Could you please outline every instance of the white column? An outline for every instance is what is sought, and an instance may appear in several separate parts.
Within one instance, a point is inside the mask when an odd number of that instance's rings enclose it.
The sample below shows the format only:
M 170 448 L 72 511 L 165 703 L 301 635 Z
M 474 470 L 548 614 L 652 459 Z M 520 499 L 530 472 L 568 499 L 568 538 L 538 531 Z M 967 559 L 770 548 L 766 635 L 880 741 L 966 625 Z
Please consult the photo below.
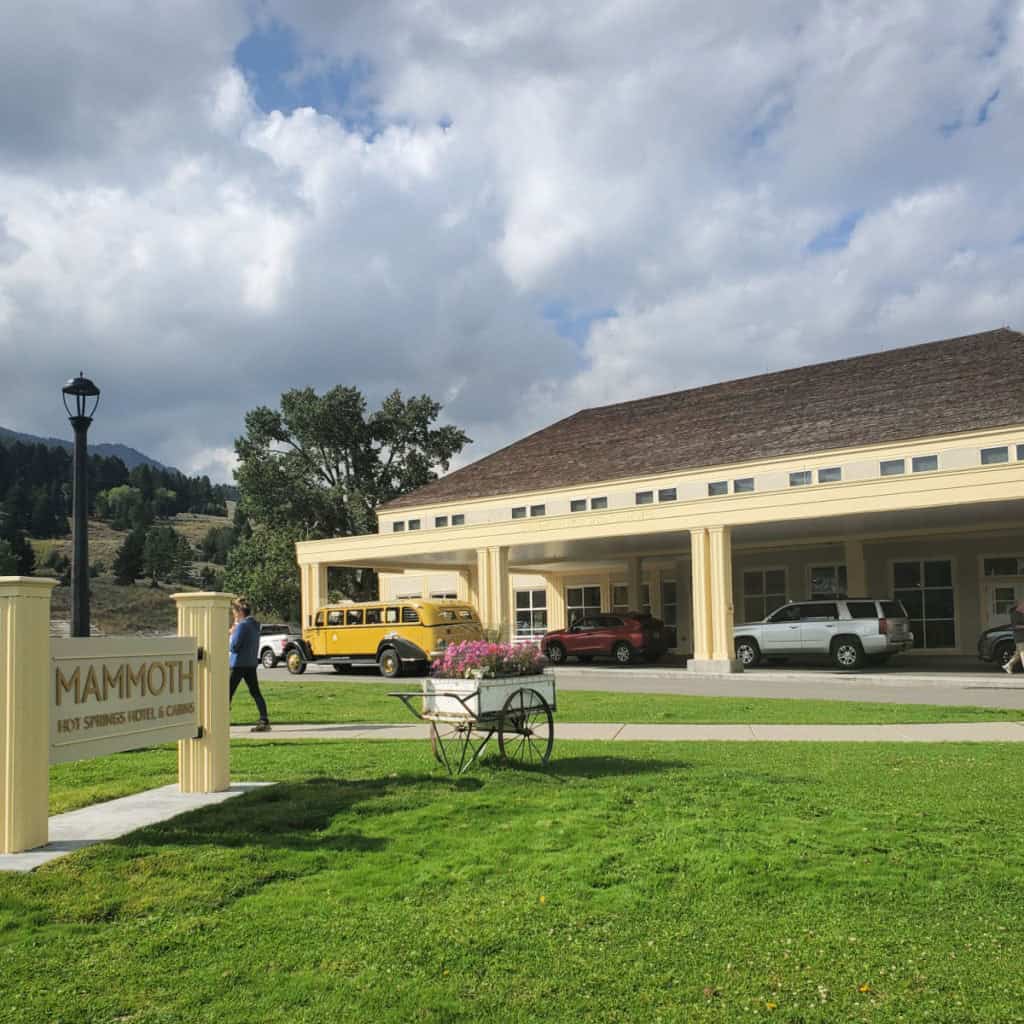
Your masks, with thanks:
M 500 640 L 508 640 L 510 633 L 510 582 L 507 546 L 494 546 L 477 550 L 477 577 L 478 611 L 485 631 Z
M 730 528 L 721 526 L 691 530 L 691 561 L 694 658 L 688 663 L 688 670 L 699 673 L 723 674 L 742 671 L 742 666 L 734 657 L 731 541 Z
M 628 558 L 627 568 L 628 599 L 630 610 L 641 611 L 642 602 L 641 585 L 642 580 L 641 559 L 637 557 Z
M 862 597 L 868 594 L 867 576 L 863 542 L 859 540 L 846 540 L 845 545 L 845 561 L 847 572 L 847 595 L 851 597 Z
M 56 581 L 24 577 L 1 577 L 0 582 L 0 854 L 19 853 L 46 844 L 48 840 L 48 779 L 50 740 L 51 672 L 49 632 L 51 593 Z

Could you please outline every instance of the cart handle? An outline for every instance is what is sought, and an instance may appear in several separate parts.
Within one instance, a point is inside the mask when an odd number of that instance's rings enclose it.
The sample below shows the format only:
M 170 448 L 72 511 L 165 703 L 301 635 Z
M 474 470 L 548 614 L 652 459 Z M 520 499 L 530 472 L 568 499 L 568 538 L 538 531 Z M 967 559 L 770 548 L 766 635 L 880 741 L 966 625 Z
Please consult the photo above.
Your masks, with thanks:
M 437 691 L 427 694 L 421 691 L 388 692 L 387 695 L 400 699 L 414 717 L 422 721 L 430 721 L 420 711 L 413 707 L 410 702 L 412 698 L 431 696 L 452 697 L 458 700 L 465 710 L 468 717 L 472 718 L 476 717 L 467 702 L 479 696 L 479 689 L 471 694 L 465 695 L 454 692 Z

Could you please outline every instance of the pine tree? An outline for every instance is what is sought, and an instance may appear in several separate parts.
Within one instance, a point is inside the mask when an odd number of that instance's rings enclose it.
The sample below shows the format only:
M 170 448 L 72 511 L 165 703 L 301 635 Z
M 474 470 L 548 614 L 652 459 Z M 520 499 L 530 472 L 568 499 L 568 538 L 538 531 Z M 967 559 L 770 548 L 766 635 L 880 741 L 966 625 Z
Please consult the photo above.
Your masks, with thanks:
M 144 530 L 133 530 L 125 539 L 115 557 L 113 569 L 115 577 L 115 583 L 119 585 L 131 585 L 143 573 L 144 563 L 143 557 L 146 537 Z

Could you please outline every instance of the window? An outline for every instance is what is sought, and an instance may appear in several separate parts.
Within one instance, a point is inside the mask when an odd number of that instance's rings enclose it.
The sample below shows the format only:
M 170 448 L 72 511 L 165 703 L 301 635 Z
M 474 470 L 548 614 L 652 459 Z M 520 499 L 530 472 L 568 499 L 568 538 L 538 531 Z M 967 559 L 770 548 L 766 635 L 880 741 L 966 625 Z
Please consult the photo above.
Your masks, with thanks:
M 914 648 L 953 648 L 957 647 L 955 621 L 955 592 L 952 576 L 952 563 L 948 560 L 913 560 L 896 562 L 893 566 L 893 596 L 906 608 L 914 638 Z
M 413 519 L 408 521 L 408 530 L 412 531 L 419 530 L 422 522 L 418 519 Z
M 905 473 L 905 459 L 895 459 L 893 460 L 885 460 L 880 462 L 880 476 L 900 475 Z
M 327 623 L 328 627 L 334 627 L 344 625 L 344 613 L 341 611 L 329 611 L 327 619 Z
M 938 471 L 938 459 L 937 455 L 929 455 L 927 456 L 920 456 L 912 458 L 912 473 Z
M 547 629 L 546 588 L 515 590 L 515 639 L 522 641 L 537 639 L 543 636 Z
M 587 503 L 586 499 L 575 499 L 570 502 L 570 512 L 580 512 L 585 511 L 587 507 Z
M 404 532 L 405 528 L 405 521 L 396 521 L 392 523 L 393 532 Z
M 418 623 L 420 620 L 417 610 L 409 607 L 403 607 L 401 610 L 401 621 L 404 623 Z
M 678 646 L 677 632 L 678 614 L 678 599 L 676 581 L 663 579 L 661 583 L 661 615 L 667 635 L 665 639 L 669 648 L 674 648 Z
M 783 607 L 771 615 L 770 620 L 772 623 L 797 622 L 801 620 L 801 606 L 796 604 L 791 604 Z
M 833 602 L 820 602 L 816 603 L 808 603 L 801 605 L 800 612 L 801 621 L 829 621 L 838 619 L 838 606 Z
M 382 608 L 368 608 L 365 613 L 365 623 L 368 625 L 379 625 L 382 621 Z
M 446 591 L 442 592 L 438 591 L 439 592 L 430 592 L 430 600 L 457 600 L 457 592 Z
M 810 597 L 814 599 L 827 597 L 842 598 L 847 596 L 847 570 L 845 565 L 813 566 L 810 571 Z
M 673 501 L 677 500 L 677 488 L 666 488 L 664 489 L 659 489 L 658 494 L 658 502 L 664 502 Z
M 728 481 L 718 481 L 716 482 L 712 482 L 707 485 L 707 491 L 709 496 L 720 496 L 728 493 Z
M 544 516 L 546 513 L 546 507 L 544 504 L 530 505 L 530 516 L 535 517 Z
M 733 489 L 734 493 L 740 493 L 753 492 L 755 489 L 754 478 L 741 478 L 733 481 Z
M 848 601 L 847 607 L 852 619 L 875 619 L 880 618 L 874 601 Z
M 566 622 L 571 626 L 578 619 L 585 616 L 597 615 L 601 609 L 600 586 L 579 586 L 566 588 Z
M 985 558 L 983 562 L 983 576 L 1024 576 L 1024 557 L 997 557 L 995 558 Z
M 443 528 L 448 526 L 448 516 L 436 516 L 434 522 L 435 528 Z
M 748 623 L 762 621 L 770 612 L 786 602 L 786 571 L 782 569 L 757 569 L 743 572 L 743 603 L 744 621 Z
M 982 449 L 980 455 L 982 465 L 998 464 L 1009 462 L 1009 452 L 1006 446 Z
M 590 498 L 590 506 L 591 510 L 603 510 L 608 508 L 608 501 L 607 497 Z
M 363 625 L 363 609 L 350 609 L 346 611 L 346 625 Z
M 324 623 L 324 612 L 322 611 L 318 611 L 315 617 L 314 624 L 317 627 L 323 627 Z
M 654 499 L 653 491 L 644 491 L 642 492 L 636 492 L 635 497 L 635 501 L 637 505 L 652 504 Z
M 842 471 L 841 467 L 830 467 L 817 470 L 817 478 L 819 484 L 823 483 L 838 482 L 842 480 Z
M 512 508 L 511 513 L 513 519 L 525 518 L 527 511 L 526 506 L 521 506 Z
M 624 584 L 617 584 L 612 586 L 612 610 L 617 613 L 626 613 L 629 609 L 628 585 Z
M 461 526 L 465 524 L 465 514 L 453 514 L 451 517 L 451 526 Z
M 396 607 L 387 607 L 385 613 L 385 620 L 386 624 L 395 624 L 399 622 L 400 614 L 400 609 Z
M 812 482 L 812 476 L 811 471 L 798 471 L 789 473 L 789 486 L 793 487 L 810 485 Z
M 1016 447 L 1016 456 L 1017 460 L 1024 460 L 1024 444 L 1018 444 Z

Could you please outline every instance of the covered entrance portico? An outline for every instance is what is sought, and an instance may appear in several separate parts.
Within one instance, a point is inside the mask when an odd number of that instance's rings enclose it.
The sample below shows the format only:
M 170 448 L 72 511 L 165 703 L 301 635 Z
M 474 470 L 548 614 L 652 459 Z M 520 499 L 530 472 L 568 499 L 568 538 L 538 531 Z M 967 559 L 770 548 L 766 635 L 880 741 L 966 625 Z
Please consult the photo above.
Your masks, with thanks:
M 733 655 L 733 624 L 759 619 L 784 601 L 846 595 L 900 598 L 906 605 L 921 653 L 971 654 L 980 629 L 1005 619 L 1010 600 L 1024 589 L 1024 463 L 961 469 L 954 481 L 920 477 L 880 478 L 817 488 L 813 503 L 803 493 L 786 490 L 572 516 L 563 515 L 409 534 L 384 534 L 301 543 L 296 547 L 302 574 L 303 625 L 308 625 L 316 607 L 326 601 L 328 566 L 370 567 L 381 573 L 382 598 L 451 594 L 474 603 L 493 636 L 527 638 L 568 624 L 571 616 L 598 603 L 600 610 L 649 610 L 676 630 L 676 650 L 690 657 L 690 666 L 701 672 L 738 671 Z

